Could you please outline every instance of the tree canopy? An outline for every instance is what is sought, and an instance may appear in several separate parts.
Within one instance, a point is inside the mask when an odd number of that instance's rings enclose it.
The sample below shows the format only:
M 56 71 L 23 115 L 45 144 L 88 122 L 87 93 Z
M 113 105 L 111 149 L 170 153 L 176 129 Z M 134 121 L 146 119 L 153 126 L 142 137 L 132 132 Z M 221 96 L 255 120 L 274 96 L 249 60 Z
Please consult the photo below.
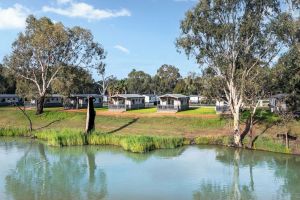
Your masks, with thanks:
M 252 1 L 242 0 L 227 0 L 223 1 L 217 0 L 201 0 L 195 7 L 187 12 L 185 18 L 181 23 L 181 34 L 178 38 L 176 43 L 178 48 L 183 50 L 189 56 L 194 56 L 197 62 L 204 67 L 208 67 L 214 71 L 215 76 L 219 78 L 222 82 L 221 87 L 229 104 L 230 110 L 234 118 L 235 145 L 241 146 L 240 118 L 240 111 L 245 102 L 246 87 L 248 83 L 255 81 L 255 76 L 260 76 L 259 68 L 266 66 L 277 56 L 284 43 L 281 39 L 282 35 L 278 34 L 277 27 L 286 27 L 281 18 L 281 2 L 276 0 L 256 0 Z
M 101 60 L 105 58 L 105 54 L 104 50 L 100 44 L 94 41 L 93 35 L 90 31 L 77 26 L 70 28 L 66 27 L 61 23 L 54 23 L 49 18 L 45 17 L 38 19 L 31 15 L 27 18 L 25 31 L 19 34 L 17 39 L 12 45 L 12 53 L 5 58 L 5 65 L 9 67 L 13 71 L 15 75 L 34 84 L 37 97 L 37 114 L 43 113 L 44 98 L 49 91 L 53 82 L 62 71 L 64 67 L 71 66 L 82 68 L 92 68 L 98 65 Z

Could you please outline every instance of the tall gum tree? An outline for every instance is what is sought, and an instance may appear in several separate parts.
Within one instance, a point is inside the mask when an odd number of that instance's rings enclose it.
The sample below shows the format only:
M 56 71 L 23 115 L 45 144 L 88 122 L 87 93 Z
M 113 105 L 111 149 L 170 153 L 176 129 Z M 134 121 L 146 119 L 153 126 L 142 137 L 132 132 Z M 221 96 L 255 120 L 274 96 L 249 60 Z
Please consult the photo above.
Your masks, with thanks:
M 101 60 L 105 58 L 105 54 L 104 50 L 100 44 L 93 41 L 93 34 L 88 30 L 78 27 L 67 28 L 61 23 L 54 23 L 49 18 L 43 17 L 38 19 L 31 15 L 27 18 L 26 23 L 27 24 L 24 32 L 19 33 L 18 37 L 12 45 L 12 53 L 4 59 L 4 64 L 10 68 L 17 77 L 33 83 L 35 86 L 37 105 L 36 114 L 40 114 L 43 113 L 44 103 L 46 95 L 50 92 L 51 85 L 65 66 L 75 66 L 79 68 L 88 68 L 95 67 Z
M 221 87 L 229 104 L 230 110 L 233 116 L 233 124 L 234 142 L 236 146 L 242 146 L 242 142 L 240 122 L 240 111 L 244 104 L 244 100 L 246 85 L 256 71 L 257 67 L 262 67 L 269 64 L 278 53 L 282 43 L 279 42 L 277 35 L 273 29 L 274 25 L 278 23 L 278 17 L 280 13 L 280 1 L 274 0 L 255 0 L 251 1 L 245 0 L 201 0 L 195 7 L 187 12 L 184 19 L 181 23 L 181 34 L 177 39 L 176 44 L 179 50 L 183 49 L 188 56 L 194 56 L 199 64 L 205 67 L 210 67 L 222 81 Z

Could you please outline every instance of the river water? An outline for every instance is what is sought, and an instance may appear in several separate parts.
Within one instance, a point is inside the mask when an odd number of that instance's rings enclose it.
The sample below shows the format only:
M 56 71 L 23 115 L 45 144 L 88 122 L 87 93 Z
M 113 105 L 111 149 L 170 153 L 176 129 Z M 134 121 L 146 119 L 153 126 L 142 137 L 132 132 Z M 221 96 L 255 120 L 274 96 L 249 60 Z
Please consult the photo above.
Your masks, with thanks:
M 300 199 L 300 156 L 294 156 L 257 151 L 252 151 L 211 146 L 190 146 L 169 150 L 158 150 L 144 154 L 137 154 L 124 151 L 120 148 L 109 146 L 93 146 L 57 148 L 47 146 L 41 143 L 28 140 L 18 140 L 6 138 L 0 138 L 0 200 L 68 200 L 85 199 L 94 200 L 98 199 L 131 200 L 139 199 L 148 200 L 170 199 L 174 200 L 227 199 Z

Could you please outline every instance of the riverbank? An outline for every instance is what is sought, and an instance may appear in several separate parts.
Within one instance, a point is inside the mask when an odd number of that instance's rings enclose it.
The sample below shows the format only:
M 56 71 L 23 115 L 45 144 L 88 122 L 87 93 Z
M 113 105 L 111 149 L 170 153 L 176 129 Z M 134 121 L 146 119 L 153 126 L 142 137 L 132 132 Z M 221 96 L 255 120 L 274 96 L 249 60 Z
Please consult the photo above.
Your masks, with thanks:
M 32 118 L 34 131 L 30 134 L 28 133 L 27 122 L 24 116 L 15 108 L 0 108 L 0 136 L 27 137 L 31 137 L 45 141 L 49 145 L 55 146 L 90 145 L 113 145 L 120 146 L 127 150 L 134 152 L 146 152 L 154 149 L 169 148 L 174 148 L 185 145 L 192 144 L 213 144 L 230 146 L 232 142 L 232 137 L 230 133 L 231 127 L 230 121 L 215 114 L 214 118 L 205 118 L 205 114 L 198 118 L 184 117 L 182 113 L 180 116 L 171 116 L 151 117 L 146 114 L 142 114 L 138 117 L 122 116 L 109 116 L 97 115 L 96 120 L 96 131 L 87 137 L 83 134 L 85 119 L 85 113 L 81 112 L 66 112 L 58 108 L 46 109 L 44 114 L 40 116 L 34 115 L 34 111 L 28 111 L 29 116 Z M 300 150 L 299 138 L 300 134 L 300 126 L 299 122 L 294 122 L 290 124 L 291 128 L 291 132 L 297 139 L 290 142 L 289 148 L 286 147 L 283 139 L 275 135 L 281 131 L 282 127 L 275 125 L 265 128 L 270 125 L 266 122 L 258 125 L 255 131 L 257 135 L 260 135 L 254 143 L 254 149 L 285 153 L 299 154 Z M 248 138 L 245 138 L 246 145 Z

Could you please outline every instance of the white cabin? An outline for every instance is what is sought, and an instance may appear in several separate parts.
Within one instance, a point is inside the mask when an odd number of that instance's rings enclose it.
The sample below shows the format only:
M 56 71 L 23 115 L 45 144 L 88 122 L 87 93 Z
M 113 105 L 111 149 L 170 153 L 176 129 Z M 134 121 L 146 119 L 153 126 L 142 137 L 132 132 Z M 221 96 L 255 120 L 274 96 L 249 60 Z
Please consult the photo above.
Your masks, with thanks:
M 289 95 L 287 94 L 276 94 L 278 95 L 274 95 L 270 97 L 269 103 L 271 112 L 276 112 L 287 111 L 287 107 L 286 100 L 287 99 Z
M 0 94 L 0 106 L 7 106 L 15 104 L 21 104 L 23 103 L 22 98 L 21 98 L 15 94 Z
M 137 94 L 118 94 L 111 97 L 111 101 L 109 104 L 109 110 L 112 111 L 123 111 L 135 109 L 145 108 L 145 97 L 141 95 Z
M 141 95 L 145 97 L 145 104 L 152 105 L 156 105 L 158 100 L 158 99 L 157 95 L 153 94 L 144 94 L 146 95 Z
M 199 95 L 190 95 L 189 98 L 190 103 L 193 104 L 200 104 L 203 97 Z
M 63 97 L 65 96 L 57 94 L 51 94 L 53 95 L 48 95 L 45 97 L 44 106 L 45 107 L 62 107 L 63 105 Z M 31 99 L 30 102 L 30 104 L 35 106 L 37 101 L 35 100 L 37 99 Z
M 96 94 L 71 94 L 70 97 L 68 97 L 66 102 L 65 103 L 64 107 L 67 109 L 78 109 L 87 108 L 88 104 L 88 97 L 93 97 L 93 101 L 94 105 L 95 108 L 99 108 L 103 107 L 103 99 L 102 95 Z
M 189 108 L 189 97 L 181 94 L 166 94 L 159 97 L 159 104 L 157 108 L 158 112 L 176 112 L 186 110 L 190 109 Z

